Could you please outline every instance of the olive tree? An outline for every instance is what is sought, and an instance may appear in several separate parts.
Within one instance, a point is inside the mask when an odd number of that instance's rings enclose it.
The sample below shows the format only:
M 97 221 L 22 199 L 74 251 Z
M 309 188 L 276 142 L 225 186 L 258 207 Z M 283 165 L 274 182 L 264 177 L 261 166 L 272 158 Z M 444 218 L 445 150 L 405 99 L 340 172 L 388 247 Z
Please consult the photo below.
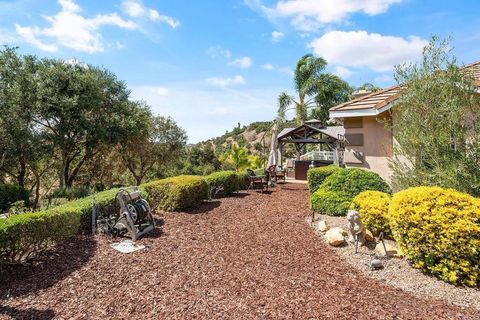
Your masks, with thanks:
M 471 70 L 458 64 L 456 58 L 452 55 L 448 40 L 439 40 L 435 36 L 423 51 L 423 60 L 419 63 L 396 66 L 396 79 L 402 87 L 401 96 L 393 109 L 393 120 L 392 129 L 398 144 L 395 148 L 396 155 L 391 164 L 394 171 L 393 181 L 400 188 L 421 185 L 434 185 L 453 188 L 476 195 L 480 195 L 480 128 L 480 98 Z

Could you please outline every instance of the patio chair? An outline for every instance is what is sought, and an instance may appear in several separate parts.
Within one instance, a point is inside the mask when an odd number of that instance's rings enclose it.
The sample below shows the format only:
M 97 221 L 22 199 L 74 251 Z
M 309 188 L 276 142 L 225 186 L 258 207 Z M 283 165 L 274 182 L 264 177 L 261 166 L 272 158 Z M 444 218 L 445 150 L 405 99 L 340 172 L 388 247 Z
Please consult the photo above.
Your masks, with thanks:
M 273 182 L 277 182 L 282 179 L 284 184 L 286 181 L 286 170 L 282 169 L 279 167 L 275 165 L 268 168 L 267 171 L 268 171 L 270 176 L 275 181 Z
M 263 194 L 263 190 L 268 191 L 268 189 L 269 176 L 268 172 L 265 173 L 267 174 L 262 176 L 256 175 L 254 171 L 250 169 L 247 169 L 248 176 L 250 181 L 248 189 L 260 189 Z

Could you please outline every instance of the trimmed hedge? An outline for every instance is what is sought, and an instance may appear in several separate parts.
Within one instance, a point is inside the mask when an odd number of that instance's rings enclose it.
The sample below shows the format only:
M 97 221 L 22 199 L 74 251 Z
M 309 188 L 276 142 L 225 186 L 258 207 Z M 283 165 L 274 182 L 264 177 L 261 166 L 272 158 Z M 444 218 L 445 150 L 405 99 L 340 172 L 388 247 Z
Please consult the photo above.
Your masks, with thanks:
M 205 181 L 206 181 L 209 187 L 210 192 L 218 192 L 215 194 L 210 195 L 220 197 L 229 195 L 239 190 L 239 180 L 237 175 L 235 171 L 221 171 L 219 172 L 215 172 L 205 177 Z
M 199 206 L 202 202 L 208 198 L 208 185 L 204 178 L 199 176 L 190 176 L 185 175 L 154 181 L 144 184 L 141 187 L 148 193 L 148 200 L 153 208 L 156 208 L 167 211 L 176 211 Z
M 321 188 L 312 194 L 311 199 L 311 209 L 316 212 L 333 216 L 344 216 L 348 210 L 350 206 L 351 202 L 351 198 L 347 193 L 327 191 Z
M 450 283 L 476 286 L 480 286 L 480 202 L 471 196 L 451 189 L 444 189 L 437 187 L 415 187 L 398 192 L 393 196 L 388 215 L 393 235 L 404 255 L 412 262 L 413 266 L 424 270 Z
M 327 177 L 325 179 L 321 186 L 325 190 L 335 192 L 342 192 L 347 194 L 352 198 L 364 191 L 372 190 L 375 191 L 380 191 L 386 193 L 391 194 L 391 190 L 388 184 L 377 174 L 373 172 L 357 168 L 350 168 L 348 169 L 338 170 Z
M 23 201 L 28 207 L 29 201 L 29 191 L 19 185 L 9 184 L 0 184 L 0 212 L 8 210 L 11 204 L 18 201 Z
M 343 169 L 337 170 L 326 177 L 318 190 L 313 193 L 311 197 L 311 208 L 315 211 L 325 214 L 335 216 L 341 216 L 346 214 L 352 202 L 353 198 L 362 192 L 372 190 L 391 194 L 391 190 L 388 184 L 377 174 L 373 172 L 361 169 L 354 168 L 352 169 Z M 326 203 L 319 203 L 324 200 Z
M 336 172 L 343 169 L 335 165 L 329 165 L 329 166 L 313 168 L 308 170 L 307 173 L 307 177 L 308 185 L 310 193 L 313 193 L 319 189 L 321 184 L 322 184 L 327 177 Z
M 388 219 L 388 212 L 391 199 L 390 195 L 379 191 L 365 191 L 356 196 L 353 200 L 351 208 L 359 212 L 362 223 L 376 236 L 383 232 L 385 237 L 391 237 L 391 232 Z
M 248 174 L 245 170 L 245 172 L 238 172 L 236 173 L 237 177 L 239 190 L 247 190 L 250 184 L 250 179 Z
M 91 220 L 93 196 L 69 202 L 63 205 L 47 210 L 36 213 L 29 213 L 19 214 L 11 216 L 6 219 L 0 219 L 0 264 L 20 262 L 30 257 L 39 251 L 51 245 L 82 232 L 86 232 L 91 231 Z M 95 200 L 102 212 L 113 212 L 114 204 L 114 196 L 118 190 L 114 189 L 95 194 Z

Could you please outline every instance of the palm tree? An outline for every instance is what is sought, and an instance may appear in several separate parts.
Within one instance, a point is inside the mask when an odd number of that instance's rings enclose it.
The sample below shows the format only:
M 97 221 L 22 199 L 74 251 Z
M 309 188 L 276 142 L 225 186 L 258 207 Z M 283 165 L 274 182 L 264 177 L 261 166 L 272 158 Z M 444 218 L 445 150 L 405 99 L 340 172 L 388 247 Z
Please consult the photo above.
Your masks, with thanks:
M 308 53 L 300 59 L 297 63 L 294 75 L 294 87 L 298 94 L 298 99 L 283 92 L 278 96 L 278 117 L 280 121 L 284 121 L 286 111 L 291 110 L 295 110 L 296 114 L 296 120 L 299 124 L 303 124 L 309 116 L 308 109 L 314 109 L 310 116 L 316 117 L 321 121 L 326 122 L 328 119 L 328 109 L 336 105 L 344 102 L 350 100 L 353 90 L 350 85 L 339 77 L 333 74 L 324 72 L 327 62 L 321 57 L 316 57 Z
M 315 95 L 318 84 L 318 79 L 326 67 L 327 63 L 322 57 L 316 57 L 311 54 L 306 54 L 298 62 L 294 74 L 294 85 L 295 89 L 298 94 L 298 99 L 285 92 L 281 93 L 278 98 L 278 103 L 279 107 L 278 112 L 278 116 L 279 120 L 284 121 L 286 111 L 295 109 L 296 115 L 296 120 L 301 124 L 307 120 L 308 109 L 316 106 L 317 104 L 313 96 Z
M 249 160 L 248 156 L 247 151 L 245 148 L 241 148 L 234 144 L 232 144 L 229 154 L 229 160 L 234 164 L 236 171 L 238 171 L 245 168 L 249 166 Z

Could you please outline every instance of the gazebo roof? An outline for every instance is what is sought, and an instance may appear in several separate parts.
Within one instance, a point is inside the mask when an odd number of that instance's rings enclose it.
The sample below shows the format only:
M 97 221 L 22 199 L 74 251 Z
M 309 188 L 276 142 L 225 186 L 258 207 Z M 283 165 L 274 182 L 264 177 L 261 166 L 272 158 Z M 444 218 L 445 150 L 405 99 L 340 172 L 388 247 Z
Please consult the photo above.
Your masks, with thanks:
M 320 133 L 325 135 L 331 139 L 335 140 L 339 140 L 339 135 L 345 135 L 345 130 L 343 126 L 315 126 L 315 124 L 321 122 L 317 120 L 315 121 L 309 121 L 297 127 L 293 128 L 286 128 L 281 131 L 278 135 L 278 141 L 286 141 L 289 139 L 295 139 L 291 141 L 298 140 L 302 138 L 309 138 L 314 135 Z M 309 141 L 304 141 L 307 143 Z

